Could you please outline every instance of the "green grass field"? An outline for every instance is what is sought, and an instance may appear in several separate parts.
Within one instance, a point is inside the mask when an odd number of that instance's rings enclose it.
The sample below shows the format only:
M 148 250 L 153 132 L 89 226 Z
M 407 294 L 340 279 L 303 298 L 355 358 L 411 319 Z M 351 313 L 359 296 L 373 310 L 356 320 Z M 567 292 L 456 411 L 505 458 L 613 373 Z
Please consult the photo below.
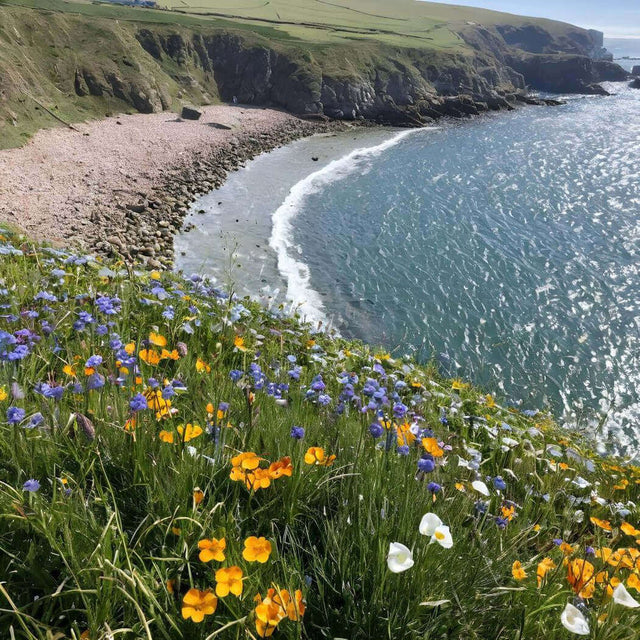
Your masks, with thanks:
M 275 310 L 268 311 L 197 278 L 182 279 L 170 273 L 131 273 L 119 265 L 33 245 L 16 236 L 4 236 L 0 244 L 0 637 L 25 640 L 185 639 L 316 638 L 363 640 L 572 638 L 578 632 L 598 640 L 630 640 L 640 637 L 640 549 L 640 468 L 595 454 L 580 434 L 559 431 L 549 416 L 535 411 L 521 412 L 461 381 L 441 379 L 437 371 L 359 344 L 328 337 Z

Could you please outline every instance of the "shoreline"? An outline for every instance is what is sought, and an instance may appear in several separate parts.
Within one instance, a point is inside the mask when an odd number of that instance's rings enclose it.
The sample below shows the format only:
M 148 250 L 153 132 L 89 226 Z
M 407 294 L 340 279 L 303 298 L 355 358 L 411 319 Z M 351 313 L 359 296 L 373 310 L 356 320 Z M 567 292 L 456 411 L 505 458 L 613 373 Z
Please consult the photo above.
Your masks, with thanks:
M 308 121 L 277 110 L 243 106 L 215 105 L 201 108 L 203 116 L 197 121 L 182 120 L 171 113 L 122 115 L 103 120 L 76 125 L 78 131 L 56 128 L 39 131 L 25 147 L 0 151 L 0 221 L 18 228 L 33 239 L 78 246 L 105 256 L 114 256 L 152 268 L 173 267 L 173 238 L 182 226 L 190 205 L 197 196 L 220 187 L 229 173 L 243 166 L 246 161 L 302 137 L 324 132 L 347 129 L 350 125 L 332 121 Z

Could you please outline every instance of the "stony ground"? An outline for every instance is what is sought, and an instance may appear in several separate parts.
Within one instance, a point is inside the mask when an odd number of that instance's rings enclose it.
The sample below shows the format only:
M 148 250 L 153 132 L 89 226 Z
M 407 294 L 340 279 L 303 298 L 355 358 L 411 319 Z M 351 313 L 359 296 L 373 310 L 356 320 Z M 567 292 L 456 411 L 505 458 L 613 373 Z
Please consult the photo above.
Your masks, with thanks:
M 195 194 L 219 186 L 228 172 L 249 158 L 298 137 L 312 133 L 326 125 L 304 121 L 283 112 L 265 109 L 218 105 L 205 107 L 200 121 L 183 121 L 171 113 L 124 115 L 76 126 L 76 130 L 60 128 L 41 131 L 25 147 L 0 151 L 0 220 L 19 228 L 32 238 L 80 246 L 100 252 L 149 262 L 150 266 L 169 265 L 172 259 L 172 236 L 181 225 L 189 202 Z

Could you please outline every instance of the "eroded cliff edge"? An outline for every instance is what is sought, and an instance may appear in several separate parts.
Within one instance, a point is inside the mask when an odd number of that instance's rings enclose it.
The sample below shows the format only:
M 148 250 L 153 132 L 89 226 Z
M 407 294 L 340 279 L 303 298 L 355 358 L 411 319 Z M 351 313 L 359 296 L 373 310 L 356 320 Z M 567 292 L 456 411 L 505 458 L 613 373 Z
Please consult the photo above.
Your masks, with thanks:
M 102 19 L 1 6 L 0 41 L 0 146 L 12 146 L 25 140 L 36 128 L 54 123 L 54 116 L 70 122 L 131 109 L 144 113 L 157 112 L 187 101 L 199 104 L 231 100 L 235 96 L 240 103 L 283 108 L 295 114 L 346 119 L 362 118 L 381 123 L 418 125 L 446 115 L 457 117 L 510 107 L 526 97 L 528 88 L 555 92 L 606 93 L 598 83 L 627 79 L 627 72 L 611 62 L 594 58 L 602 45 L 601 34 L 557 23 L 550 28 L 535 24 L 485 26 L 468 22 L 449 26 L 459 36 L 460 46 L 452 50 L 392 46 L 371 40 L 327 46 L 269 37 L 262 32 L 207 25 L 185 26 Z

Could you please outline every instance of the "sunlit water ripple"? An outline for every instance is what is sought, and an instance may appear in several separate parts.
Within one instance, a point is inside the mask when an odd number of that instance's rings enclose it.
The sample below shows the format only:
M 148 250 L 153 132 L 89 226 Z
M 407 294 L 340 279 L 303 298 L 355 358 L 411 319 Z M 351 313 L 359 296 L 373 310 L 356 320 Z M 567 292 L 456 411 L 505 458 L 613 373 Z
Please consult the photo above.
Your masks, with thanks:
M 335 164 L 335 170 L 300 168 L 293 188 L 258 199 L 269 214 L 247 216 L 265 228 L 258 234 L 245 224 L 242 235 L 247 259 L 246 279 L 277 288 L 277 264 L 281 266 L 282 286 L 300 300 L 313 301 L 314 314 L 328 316 L 343 334 L 386 346 L 396 353 L 413 353 L 422 359 L 436 358 L 448 374 L 468 377 L 525 408 L 548 406 L 569 422 L 600 427 L 602 443 L 625 453 L 638 453 L 640 437 L 640 93 L 618 83 L 609 87 L 618 94 L 609 98 L 570 98 L 567 105 L 555 108 L 528 108 L 398 137 L 392 144 L 379 141 Z M 232 181 L 197 204 L 217 213 L 200 224 L 202 235 L 178 241 L 185 254 L 181 266 L 192 269 L 212 247 L 208 234 L 223 219 L 212 200 L 230 195 L 236 212 L 247 195 Z M 246 175 L 258 177 L 262 165 L 258 162 Z M 265 222 L 275 213 L 273 226 Z

